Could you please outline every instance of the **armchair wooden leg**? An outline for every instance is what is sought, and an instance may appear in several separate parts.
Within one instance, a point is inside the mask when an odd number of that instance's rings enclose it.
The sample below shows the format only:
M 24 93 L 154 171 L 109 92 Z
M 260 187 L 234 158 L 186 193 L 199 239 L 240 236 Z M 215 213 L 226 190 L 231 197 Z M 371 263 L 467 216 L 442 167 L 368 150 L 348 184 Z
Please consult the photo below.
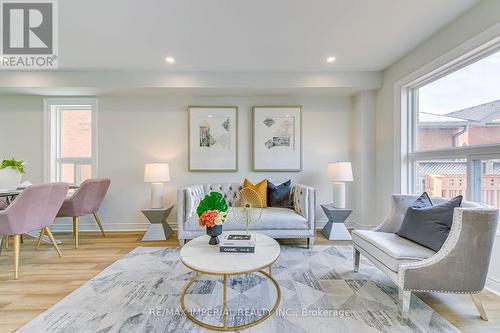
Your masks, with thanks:
M 6 237 L 5 235 L 4 248 L 7 249 L 9 248 L 9 237 L 11 237 L 7 235 Z
M 411 296 L 411 291 L 406 291 L 402 289 L 399 289 L 398 298 L 398 314 L 400 318 L 403 322 L 407 321 L 409 317 L 409 312 Z
M 40 245 L 42 240 L 45 233 L 45 228 L 42 228 L 40 231 L 40 232 L 36 245 L 36 249 L 38 249 Z
M 78 222 L 79 224 L 78 217 L 73 217 L 73 235 L 75 242 L 75 248 L 78 249 L 79 245 L 79 229 Z
M 480 318 L 485 321 L 488 321 L 488 318 L 485 310 L 482 304 L 479 294 L 472 294 L 470 295 L 471 297 L 473 302 L 480 315 Z
M 360 257 L 360 253 L 357 249 L 353 249 L 354 269 L 353 267 L 354 272 L 358 272 L 359 271 Z
M 60 258 L 61 256 L 62 258 L 62 254 L 52 233 L 50 229 L 47 227 L 43 229 L 45 230 L 44 231 L 47 235 L 51 241 L 53 246 L 57 252 Z
M 103 227 L 101 223 L 100 218 L 97 213 L 98 212 L 94 212 L 93 215 L 96 222 L 100 230 L 103 237 L 105 237 L 105 235 Z
M 5 241 L 5 236 L 0 236 L 0 256 L 2 252 L 2 250 L 4 245 L 3 245 Z
M 19 271 L 19 262 L 20 242 L 20 235 L 15 235 L 13 236 L 14 242 L 13 240 L 14 259 L 14 279 L 16 280 L 18 279 Z
M 23 234 L 20 235 L 20 241 L 22 245 L 24 242 Z

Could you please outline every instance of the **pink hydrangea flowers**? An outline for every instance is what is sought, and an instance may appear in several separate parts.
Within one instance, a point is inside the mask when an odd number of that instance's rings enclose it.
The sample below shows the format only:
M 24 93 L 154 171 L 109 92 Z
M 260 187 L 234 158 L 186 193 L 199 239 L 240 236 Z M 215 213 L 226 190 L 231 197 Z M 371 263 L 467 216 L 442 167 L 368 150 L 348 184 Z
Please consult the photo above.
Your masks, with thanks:
M 226 212 L 222 212 L 218 210 L 207 210 L 200 216 L 199 221 L 199 225 L 202 227 L 213 227 L 217 225 L 222 225 L 225 221 L 227 218 L 227 214 Z

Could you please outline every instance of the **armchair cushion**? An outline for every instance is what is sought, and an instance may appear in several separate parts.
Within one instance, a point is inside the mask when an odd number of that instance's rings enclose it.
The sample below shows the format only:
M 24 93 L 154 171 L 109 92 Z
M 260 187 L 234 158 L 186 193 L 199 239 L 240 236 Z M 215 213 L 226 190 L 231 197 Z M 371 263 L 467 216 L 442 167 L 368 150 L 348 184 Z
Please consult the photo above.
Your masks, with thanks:
M 408 263 L 420 261 L 428 258 L 436 253 L 432 250 L 427 248 L 416 243 L 401 237 L 394 233 L 380 232 L 368 230 L 353 230 L 352 235 L 354 244 L 363 251 L 368 253 L 393 272 L 398 272 L 399 265 L 403 263 Z
M 457 196 L 449 201 L 435 206 L 419 208 L 409 207 L 403 221 L 400 229 L 396 235 L 406 238 L 435 251 L 439 251 L 448 236 L 453 219 L 453 213 L 455 208 L 461 206 L 462 196 Z

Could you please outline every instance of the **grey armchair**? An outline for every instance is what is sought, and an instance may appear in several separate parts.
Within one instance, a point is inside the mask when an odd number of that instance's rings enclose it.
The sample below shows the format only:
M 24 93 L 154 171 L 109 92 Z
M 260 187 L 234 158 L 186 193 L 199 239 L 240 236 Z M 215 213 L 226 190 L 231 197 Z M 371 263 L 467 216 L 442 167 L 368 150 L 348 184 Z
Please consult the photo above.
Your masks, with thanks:
M 399 316 L 404 320 L 408 319 L 411 295 L 412 291 L 439 292 L 450 293 L 471 294 L 472 299 L 483 320 L 487 320 L 486 313 L 478 295 L 484 288 L 487 276 L 498 220 L 498 210 L 485 205 L 464 201 L 461 208 L 455 208 L 452 226 L 448 237 L 441 249 L 436 252 L 397 235 L 406 211 L 417 197 L 406 195 L 393 195 L 391 212 L 386 220 L 373 230 L 353 230 L 354 264 L 354 271 L 358 270 L 361 253 L 386 274 L 396 283 L 399 289 Z M 446 200 L 441 198 L 432 198 L 433 203 L 438 204 Z

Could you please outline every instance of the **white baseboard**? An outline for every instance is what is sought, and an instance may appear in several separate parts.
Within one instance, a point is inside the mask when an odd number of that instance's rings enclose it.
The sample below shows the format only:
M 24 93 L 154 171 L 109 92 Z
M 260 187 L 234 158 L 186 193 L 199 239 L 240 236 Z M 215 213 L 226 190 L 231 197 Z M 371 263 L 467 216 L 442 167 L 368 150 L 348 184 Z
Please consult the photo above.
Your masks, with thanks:
M 488 276 L 486 282 L 486 286 L 484 287 L 495 294 L 500 296 L 500 280 L 494 278 L 490 276 Z
M 372 229 L 376 227 L 376 225 L 365 225 L 358 223 L 360 222 L 354 221 L 348 221 L 347 220 L 346 225 L 348 228 L 365 230 Z

